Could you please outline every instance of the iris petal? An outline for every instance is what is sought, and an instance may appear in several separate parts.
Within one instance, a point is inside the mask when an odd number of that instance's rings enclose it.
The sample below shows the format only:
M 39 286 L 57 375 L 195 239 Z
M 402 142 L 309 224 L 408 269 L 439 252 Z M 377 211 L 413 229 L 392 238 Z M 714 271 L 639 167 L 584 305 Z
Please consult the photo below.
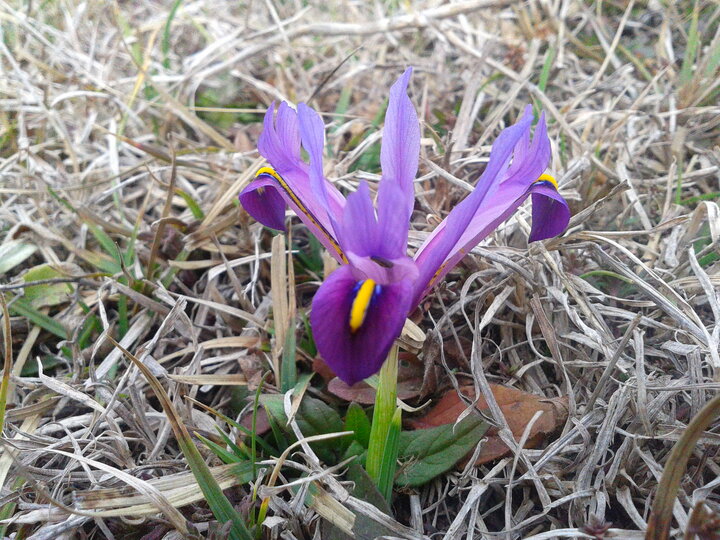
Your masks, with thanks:
M 411 282 L 406 280 L 382 286 L 367 308 L 362 325 L 353 333 L 350 324 L 350 317 L 352 306 L 358 291 L 358 282 L 354 275 L 350 266 L 346 265 L 335 270 L 324 282 L 314 297 L 310 318 L 313 334 L 319 353 L 340 379 L 350 385 L 362 380 L 377 372 L 382 365 L 394 341 L 401 333 L 410 305 L 412 286 Z
M 490 223 L 487 219 L 478 220 L 477 215 L 486 204 L 493 203 L 511 204 L 534 182 L 547 166 L 549 159 L 549 141 L 537 135 L 533 141 L 536 148 L 525 149 L 523 145 L 527 143 L 532 120 L 532 109 L 529 105 L 525 110 L 523 117 L 514 125 L 503 130 L 493 144 L 489 161 L 474 190 L 462 201 L 458 204 L 428 238 L 416 254 L 415 259 L 421 273 L 417 281 L 414 297 L 417 302 L 445 275 L 464 254 L 468 244 L 460 240 L 470 233 L 470 241 L 475 238 L 479 241 Z M 511 157 L 518 148 L 521 144 L 519 155 L 523 157 L 508 168 Z M 542 148 L 547 147 L 547 152 L 538 152 Z M 510 192 L 513 187 L 516 191 L 513 197 Z M 534 159 L 535 154 L 541 154 L 539 159 Z M 513 173 L 512 177 L 508 179 L 508 173 Z M 544 134 L 542 126 L 539 135 Z
M 570 216 L 570 211 L 566 201 L 557 191 L 553 185 L 542 182 L 533 185 L 531 189 L 532 195 L 532 229 L 528 240 L 532 242 L 554 237 L 560 235 L 566 228 L 569 222 Z
M 281 175 L 285 175 L 290 170 L 299 169 L 302 162 L 300 154 L 300 138 L 298 128 L 297 115 L 287 103 L 282 102 L 278 108 L 276 120 L 275 117 L 275 103 L 271 104 L 264 118 L 264 128 L 258 142 L 258 149 L 261 155 L 266 158 Z
M 398 187 L 402 196 L 402 203 L 397 205 L 396 210 L 408 220 L 414 205 L 414 192 L 413 181 L 417 172 L 420 146 L 420 130 L 417 114 L 407 94 L 407 87 L 413 70 L 409 67 L 405 72 L 391 88 L 388 106 L 386 113 L 381 150 L 381 163 L 383 176 L 381 180 L 379 198 L 383 196 L 383 184 L 391 183 Z
M 372 255 L 376 252 L 378 245 L 382 243 L 382 239 L 379 235 L 378 225 L 373 204 L 370 195 L 369 188 L 366 182 L 362 181 L 356 191 L 348 195 L 343 215 L 340 229 L 341 233 L 339 238 L 342 248 L 347 251 L 363 257 Z
M 243 190 L 239 197 L 240 202 L 245 210 L 257 221 L 268 227 L 278 230 L 284 230 L 285 226 L 284 221 L 286 205 L 285 200 L 277 188 L 277 180 L 269 174 L 261 174 Z
M 319 114 L 304 103 L 298 103 L 298 124 L 302 145 L 308 153 L 310 163 L 309 164 L 308 174 L 313 195 L 326 210 L 333 231 L 337 232 L 345 201 L 335 186 L 324 177 L 323 170 L 323 154 L 325 130 L 324 124 Z
M 339 248 L 333 223 L 342 215 L 345 199 L 335 187 L 323 178 L 320 193 L 315 183 L 311 182 L 308 165 L 301 159 L 300 150 L 301 136 L 298 115 L 288 104 L 283 102 L 278 109 L 276 119 L 274 103 L 267 111 L 264 121 L 264 129 L 258 144 L 259 151 L 270 163 L 274 171 L 270 175 L 261 174 L 240 193 L 240 201 L 252 216 L 265 225 L 280 230 L 284 229 L 284 218 L 280 215 L 281 209 L 284 216 L 285 206 L 280 204 L 279 196 L 306 225 L 337 261 L 346 263 L 347 259 Z M 272 206 L 265 211 L 260 208 L 261 203 L 266 203 Z M 318 166 L 322 169 L 322 155 Z M 315 170 L 318 165 L 316 158 Z
M 382 241 L 377 247 L 377 255 L 390 259 L 405 256 L 407 252 L 407 243 L 409 227 L 410 213 L 403 212 L 405 194 L 398 185 L 387 182 L 381 182 L 378 195 L 378 227 L 381 232 Z

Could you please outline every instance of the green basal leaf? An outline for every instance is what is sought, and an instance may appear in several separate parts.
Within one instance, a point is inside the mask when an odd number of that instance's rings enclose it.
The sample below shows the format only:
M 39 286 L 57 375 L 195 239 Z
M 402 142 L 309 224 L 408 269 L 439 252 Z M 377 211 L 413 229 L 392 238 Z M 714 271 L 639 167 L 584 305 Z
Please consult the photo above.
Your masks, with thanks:
M 352 431 L 355 433 L 354 438 L 363 448 L 367 448 L 369 443 L 371 424 L 369 419 L 363 408 L 359 404 L 352 402 L 348 409 L 345 421 L 345 431 Z
M 353 440 L 347 448 L 342 456 L 341 461 L 344 461 L 353 457 L 357 457 L 356 461 L 364 466 L 366 454 L 366 449 L 360 443 L 355 440 Z
M 302 401 L 295 418 L 302 434 L 306 437 L 343 431 L 343 422 L 337 411 L 322 401 L 311 397 L 305 396 Z M 287 426 L 287 418 L 284 412 L 283 395 L 260 395 L 260 403 L 265 407 L 270 418 L 287 433 L 292 433 Z M 328 462 L 335 461 L 335 452 L 340 449 L 337 439 L 310 443 L 320 458 Z
M 399 452 L 400 459 L 406 461 L 395 480 L 397 485 L 408 487 L 421 485 L 450 469 L 461 459 L 470 452 L 481 439 L 489 427 L 487 423 L 477 416 L 471 416 L 454 425 L 449 424 L 433 428 L 402 432 L 400 435 Z
M 353 497 L 362 500 L 371 504 L 387 515 L 393 515 L 391 508 L 383 496 L 378 490 L 373 481 L 361 465 L 357 463 L 353 463 L 348 466 L 346 477 L 352 484 L 350 491 Z M 328 521 L 324 520 L 322 526 L 322 538 L 329 538 L 335 540 L 372 540 L 384 536 L 392 536 L 393 532 L 364 514 L 356 513 L 353 529 L 353 538 Z
M 45 283 L 36 285 L 25 287 L 23 297 L 28 302 L 30 306 L 36 309 L 43 307 L 54 306 L 68 301 L 70 296 L 74 291 L 74 286 L 69 283 Z M 30 282 L 46 280 L 57 278 L 67 278 L 73 271 L 72 265 L 57 265 L 43 264 L 32 268 L 24 274 L 23 279 L 26 283 Z

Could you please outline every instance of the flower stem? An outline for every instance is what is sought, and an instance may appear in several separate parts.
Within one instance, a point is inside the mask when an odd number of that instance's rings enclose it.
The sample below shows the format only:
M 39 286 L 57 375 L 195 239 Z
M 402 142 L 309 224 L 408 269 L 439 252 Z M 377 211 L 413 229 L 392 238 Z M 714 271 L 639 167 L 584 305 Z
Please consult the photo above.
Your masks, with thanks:
M 398 347 L 395 343 L 390 351 L 386 360 L 379 373 L 379 381 L 377 389 L 366 463 L 366 470 L 377 486 L 380 492 L 389 500 L 391 495 L 398 450 L 397 440 L 401 418 L 401 411 L 396 407 L 398 360 Z

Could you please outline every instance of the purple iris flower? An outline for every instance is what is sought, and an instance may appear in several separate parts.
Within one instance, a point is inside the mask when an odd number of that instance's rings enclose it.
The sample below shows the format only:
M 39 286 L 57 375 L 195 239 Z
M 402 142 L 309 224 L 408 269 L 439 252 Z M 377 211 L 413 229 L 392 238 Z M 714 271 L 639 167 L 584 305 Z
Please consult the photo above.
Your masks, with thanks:
M 571 216 L 565 200 L 558 194 L 556 181 L 544 172 L 550 162 L 551 150 L 543 114 L 530 138 L 533 116 L 529 105 L 518 122 L 502 131 L 492 148 L 489 161 L 474 190 L 452 210 L 411 258 L 407 251 L 408 233 L 414 205 L 414 180 L 418 166 L 420 135 L 418 118 L 406 91 L 412 71 L 408 69 L 390 90 L 381 151 L 382 176 L 374 205 L 368 184 L 362 181 L 357 190 L 345 198 L 323 173 L 324 124 L 318 113 L 301 102 L 295 111 L 284 101 L 275 113 L 274 103 L 265 115 L 263 131 L 257 148 L 273 167 L 264 167 L 240 195 L 241 204 L 256 220 L 269 227 L 283 230 L 287 205 L 342 265 L 326 278 L 314 297 L 310 319 L 318 351 L 342 381 L 351 385 L 379 371 L 395 339 L 399 336 L 409 314 L 441 279 L 474 247 L 532 195 L 532 228 L 530 242 L 562 234 Z M 301 159 L 301 147 L 307 152 L 309 163 Z

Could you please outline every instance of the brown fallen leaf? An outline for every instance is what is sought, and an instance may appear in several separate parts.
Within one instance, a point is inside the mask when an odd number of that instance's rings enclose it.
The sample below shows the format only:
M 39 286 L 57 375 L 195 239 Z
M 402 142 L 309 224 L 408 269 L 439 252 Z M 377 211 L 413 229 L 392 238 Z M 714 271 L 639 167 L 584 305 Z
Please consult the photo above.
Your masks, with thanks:
M 534 448 L 544 442 L 546 438 L 564 425 L 568 417 L 568 397 L 548 399 L 505 386 L 490 384 L 491 389 L 507 421 L 516 441 L 520 440 L 524 431 L 537 411 L 544 412 L 533 425 L 524 448 Z M 437 403 L 427 414 L 419 418 L 407 420 L 407 424 L 416 429 L 428 428 L 457 422 L 458 416 L 468 408 L 452 388 Z M 510 450 L 499 437 L 497 428 L 490 428 L 486 435 L 487 439 L 475 464 L 478 465 L 501 458 L 509 454 Z M 475 398 L 474 386 L 460 387 L 461 392 L 471 401 Z M 481 396 L 475 407 L 481 411 L 489 411 L 485 399 Z
M 417 397 L 420 393 L 423 382 L 423 366 L 415 355 L 401 351 L 399 359 L 397 391 L 397 397 L 402 400 L 408 400 Z M 374 404 L 375 400 L 375 389 L 362 381 L 350 386 L 336 377 L 329 381 L 327 390 L 331 393 L 344 400 L 364 405 Z
M 255 432 L 257 436 L 262 436 L 271 430 L 270 423 L 266 410 L 262 405 L 257 409 Z M 239 424 L 251 432 L 252 430 L 253 415 L 251 410 L 250 412 L 246 414 L 240 419 Z M 244 434 L 240 433 L 236 442 L 250 440 Z
M 312 370 L 320 375 L 325 382 L 328 383 L 336 377 L 333 371 L 321 357 L 317 356 L 312 360 Z
M 327 388 L 329 392 L 342 399 L 364 405 L 369 405 L 375 403 L 375 389 L 366 383 L 362 382 L 357 383 L 352 386 L 348 385 L 336 377 L 330 381 Z M 418 396 L 423 380 L 418 378 L 404 381 L 398 381 L 397 390 L 397 397 L 402 400 L 407 400 Z

